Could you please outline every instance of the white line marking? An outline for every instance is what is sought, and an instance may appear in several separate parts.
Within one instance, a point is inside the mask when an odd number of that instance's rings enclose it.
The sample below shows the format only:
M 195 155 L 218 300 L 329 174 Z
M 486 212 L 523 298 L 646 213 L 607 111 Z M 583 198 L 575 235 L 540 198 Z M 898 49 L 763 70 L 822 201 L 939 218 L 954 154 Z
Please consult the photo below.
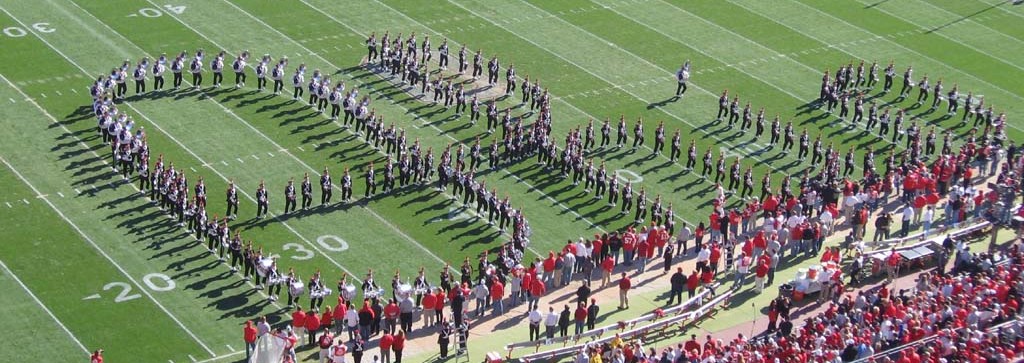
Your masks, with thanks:
M 62 198 L 66 197 L 60 192 L 57 192 L 58 195 Z
M 62 93 L 59 91 L 55 91 L 58 96 L 62 96 Z
M 37 195 L 36 198 L 39 199 L 45 198 L 49 195 L 47 194 L 39 194 L 41 195 Z
M 232 347 L 229 345 L 225 345 L 230 351 L 235 352 L 236 350 Z
M 227 166 L 228 165 L 226 161 L 222 160 L 220 161 L 223 165 Z
M 51 318 L 55 321 L 58 325 L 86 354 L 91 353 L 84 345 L 53 313 L 46 305 L 42 303 L 39 299 L 1 260 L 0 262 L 0 266 L 8 276 L 10 276 L 46 313 Z M 10 166 L 5 160 L 4 163 Z
M 352 276 L 355 281 L 361 283 L 362 281 L 354 276 L 356 275 L 343 266 L 308 239 L 297 231 L 286 222 L 281 220 L 278 216 L 272 214 L 273 218 L 278 221 L 291 232 L 298 237 L 311 248 L 319 253 L 336 266 Z M 205 162 L 201 157 L 174 137 L 174 136 L 162 129 L 160 125 L 141 112 L 129 103 L 124 103 L 135 111 L 143 118 L 150 123 L 188 153 L 201 162 Z M 256 132 L 276 147 L 280 148 L 282 147 L 243 119 L 239 117 L 229 109 L 212 98 L 208 98 L 209 101 L 218 106 L 223 110 L 230 114 L 237 120 L 247 126 L 252 130 Z M 212 43 L 216 43 L 183 21 L 173 14 L 168 14 L 180 23 L 205 39 Z M 66 56 L 47 42 L 48 45 L 63 56 L 67 60 L 81 70 L 83 74 L 89 74 L 86 70 L 71 59 Z M 141 50 L 143 49 L 130 40 L 114 30 L 101 21 L 99 22 L 105 26 L 114 33 L 118 35 L 136 48 Z M 211 170 L 225 181 L 228 181 L 229 179 L 211 166 Z M 310 167 L 299 159 L 293 156 L 293 159 L 299 162 L 310 170 L 316 171 Z M 255 203 L 255 198 L 243 191 L 242 194 Z M 92 16 L 92 14 L 78 6 L 84 12 Z M 149 1 L 152 6 L 159 6 L 155 3 Z M 207 349 L 211 356 L 214 356 L 213 352 Z M 408 236 L 403 234 L 402 237 L 409 238 Z M 339 185 L 334 188 L 340 190 Z M 392 224 L 391 227 L 397 229 Z M 429 250 L 424 250 L 429 253 Z M 302 54 L 297 55 L 301 57 Z M 233 4 L 227 3 L 233 6 Z M 72 4 L 77 6 L 77 4 Z M 439 259 L 439 261 L 444 261 Z
M 276 155 L 272 154 L 274 153 L 268 152 L 267 153 L 269 157 L 273 157 Z
M 196 362 L 197 363 L 206 363 L 214 361 L 216 361 L 235 356 L 246 353 L 243 351 L 238 351 L 236 352 L 235 352 L 219 356 Z
M 77 89 L 73 88 L 72 87 L 71 91 L 76 94 L 78 94 L 78 93 Z
M 110 256 L 102 249 L 48 199 L 43 200 L 64 220 L 70 225 L 91 245 L 99 252 L 139 289 L 148 297 L 183 330 L 201 346 L 211 357 L 216 355 L 190 330 L 146 289 Z M 34 35 L 67 60 L 78 68 L 85 74 L 89 74 L 86 70 L 65 55 L 33 30 L 30 30 Z M 37 103 L 32 102 L 34 106 L 55 124 L 60 125 L 65 132 L 70 133 L 72 132 Z M 37 194 L 41 194 L 37 188 L 3 159 L 0 159 L 6 165 Z M 0 73 L 0 78 L 23 96 L 27 96 L 22 90 L 18 88 Z M 16 18 L 5 9 L 0 9 L 24 28 L 29 28 L 25 23 Z M 90 151 L 95 157 L 103 159 L 97 152 Z M 78 139 L 81 146 L 89 150 L 91 149 Z M 139 111 L 129 104 L 127 105 L 137 112 Z
M 9 202 L 5 202 L 5 204 L 6 204 L 8 208 L 12 208 L 12 206 Z
M 43 98 L 47 98 L 46 94 L 44 93 L 40 93 L 41 97 Z
M 192 362 L 197 362 L 197 359 L 195 358 L 190 354 L 188 356 Z
M 9 98 L 10 102 L 12 103 L 16 103 L 16 102 L 13 98 Z
M 79 189 L 75 188 L 74 191 L 75 189 L 76 194 L 81 194 L 81 191 Z
M 243 162 L 245 161 L 240 158 L 236 158 L 236 160 L 240 163 L 245 163 Z
M 193 168 L 195 167 L 190 167 L 190 171 L 191 170 L 194 172 L 199 172 L 195 169 Z
M 301 151 L 305 151 L 305 149 L 301 146 L 296 147 Z
M 259 160 L 258 156 L 254 154 L 250 156 L 256 160 Z
M 91 189 L 94 191 L 98 190 L 96 189 L 98 188 L 94 185 L 96 184 L 90 184 Z
M 27 205 L 31 203 L 26 199 L 22 199 L 22 202 Z

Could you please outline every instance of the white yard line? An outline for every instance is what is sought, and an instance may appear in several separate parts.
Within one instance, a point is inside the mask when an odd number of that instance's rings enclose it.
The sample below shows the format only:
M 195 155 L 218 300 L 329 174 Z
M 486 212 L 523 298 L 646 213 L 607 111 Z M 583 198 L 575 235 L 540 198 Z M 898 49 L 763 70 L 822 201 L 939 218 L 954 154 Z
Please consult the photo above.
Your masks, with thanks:
M 144 294 L 210 355 L 215 356 L 216 354 L 172 313 L 158 301 L 155 297 L 118 263 L 100 247 L 83 231 L 72 221 L 55 205 L 47 199 L 41 199 L 96 250 L 103 256 L 130 281 L 139 290 Z M 4 159 L 0 159 L 19 179 L 32 189 L 34 193 L 41 194 L 39 190 L 27 179 L 9 163 Z M 56 124 L 60 124 L 58 120 L 51 115 L 39 105 L 33 102 L 35 106 Z M 0 74 L 1 79 L 17 91 L 22 94 L 24 92 L 18 88 L 4 76 Z M 10 17 L 24 26 L 26 26 L 14 17 L 4 9 L 0 8 Z M 100 157 L 93 151 L 94 156 Z M 69 134 L 70 131 L 65 128 Z
M 321 250 L 317 245 L 301 234 L 286 222 L 280 219 L 276 213 L 267 213 L 274 219 L 281 223 L 287 229 L 337 267 L 344 271 L 356 280 L 362 282 L 355 275 L 329 255 Z M 208 163 L 176 138 L 165 130 L 159 125 L 128 102 L 122 103 L 131 108 L 148 122 L 150 123 L 188 153 L 201 163 L 205 165 Z M 79 69 L 85 74 L 90 74 L 85 69 L 59 51 L 51 45 L 51 47 Z M 141 51 L 142 49 L 101 21 L 99 22 L 103 24 Z M 231 180 L 211 166 L 208 168 L 219 176 L 225 181 Z M 239 190 L 240 193 L 252 202 L 256 202 L 255 198 L 243 190 Z M 80 8 L 84 12 L 98 21 L 100 20 L 84 9 Z M 211 98 L 207 98 L 216 104 L 221 105 Z M 235 114 L 224 108 L 229 113 L 233 115 Z M 278 144 L 274 144 L 276 148 L 280 148 Z M 220 161 L 226 165 L 225 161 Z
M 935 31 L 931 33 L 940 36 L 948 40 L 966 47 L 996 60 L 998 60 L 1010 66 L 1018 69 L 1024 71 L 1024 68 L 1010 61 L 980 49 L 974 46 L 954 38 L 946 35 L 941 31 Z M 902 20 L 920 29 L 930 29 L 910 19 L 890 11 L 884 9 L 880 6 L 875 6 L 873 9 Z M 1002 33 L 996 32 L 996 33 L 1015 40 L 1016 39 Z M 858 3 L 867 4 L 860 0 L 856 0 Z M 935 8 L 944 11 L 944 9 L 938 8 L 932 5 Z M 1021 43 L 1018 39 L 1017 43 Z M 959 15 L 953 14 L 959 17 Z
M 920 53 L 879 35 L 820 10 L 805 4 L 802 1 L 791 1 L 800 6 L 807 8 L 838 21 L 878 39 L 886 41 L 895 46 L 949 68 L 954 71 L 962 74 L 967 78 L 972 78 L 982 83 L 1006 93 L 1023 101 L 1024 99 L 1015 93 L 1004 89 L 943 62 Z M 830 44 L 816 36 L 797 29 L 782 22 L 766 17 L 768 19 L 778 24 L 817 41 L 823 44 Z M 755 13 L 758 13 L 747 6 L 736 0 L 726 0 L 736 5 Z M 841 47 L 831 47 L 856 58 L 866 59 L 871 57 L 859 57 Z M 1019 130 L 1024 130 L 1013 123 L 1006 123 L 1010 127 Z
M 0 259 L 0 268 L 18 284 L 47 315 L 54 320 L 57 324 L 75 343 L 83 351 L 87 354 L 92 353 L 84 345 L 53 313 L 21 280 L 13 271 L 9 269 L 7 265 Z M 6 160 L 0 159 L 6 166 L 16 173 L 18 173 L 14 169 Z
M 1024 101 L 1024 97 L 1013 92 L 1004 89 L 972 75 L 944 62 L 923 54 L 897 43 L 887 40 L 890 43 L 905 50 L 910 53 L 916 54 L 922 58 L 930 60 L 939 64 L 944 65 L 952 70 L 962 73 L 968 78 L 972 78 L 980 82 L 1011 95 L 1019 100 Z M 878 35 L 871 31 L 850 23 L 827 12 L 821 10 L 797 0 L 791 0 L 793 3 L 806 8 L 854 28 L 873 36 Z M 787 25 L 781 24 L 787 27 L 793 29 Z M 1010 127 L 1014 126 L 1011 122 Z

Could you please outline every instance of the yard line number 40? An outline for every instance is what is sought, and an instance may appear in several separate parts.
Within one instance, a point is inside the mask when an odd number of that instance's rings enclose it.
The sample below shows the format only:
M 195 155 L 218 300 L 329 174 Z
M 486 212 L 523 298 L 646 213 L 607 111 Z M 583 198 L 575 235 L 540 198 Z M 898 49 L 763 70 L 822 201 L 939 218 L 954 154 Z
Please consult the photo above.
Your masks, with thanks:
M 142 16 L 148 18 L 155 18 L 164 15 L 164 12 L 168 12 L 172 14 L 181 14 L 185 11 L 186 7 L 182 5 L 183 6 L 177 6 L 168 4 L 164 5 L 162 9 L 154 8 L 143 8 L 139 9 L 136 13 L 129 14 L 128 17 Z

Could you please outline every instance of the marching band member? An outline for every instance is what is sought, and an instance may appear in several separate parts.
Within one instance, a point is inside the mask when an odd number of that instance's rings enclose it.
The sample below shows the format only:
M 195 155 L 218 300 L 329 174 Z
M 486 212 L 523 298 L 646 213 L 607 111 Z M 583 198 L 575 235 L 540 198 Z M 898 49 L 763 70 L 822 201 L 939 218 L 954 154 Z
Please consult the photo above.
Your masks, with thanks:
M 192 82 L 194 89 L 198 89 L 201 87 L 203 79 L 202 76 L 202 50 L 198 50 L 195 56 L 190 64 L 189 68 L 192 75 Z
M 288 287 L 288 307 L 290 310 L 293 306 L 297 306 L 301 295 L 303 286 L 301 280 L 295 272 L 293 268 L 289 268 L 288 274 L 285 278 L 285 282 Z
M 421 267 L 418 275 L 414 281 L 414 286 L 416 298 L 415 302 L 417 307 L 421 306 L 422 299 L 424 294 L 429 292 L 429 284 L 425 276 L 425 271 L 424 267 Z
M 265 88 L 266 84 L 266 78 L 268 70 L 267 67 L 268 63 L 271 61 L 271 57 L 268 55 L 264 55 L 259 63 L 255 68 L 257 77 L 257 90 L 262 92 Z
M 305 64 L 301 64 L 296 70 L 293 76 L 293 88 L 294 86 L 293 94 L 293 100 L 299 100 L 303 95 L 304 89 L 303 89 L 305 82 L 304 78 L 305 68 Z
M 235 87 L 239 88 L 243 86 L 246 79 L 245 69 L 248 56 L 248 51 L 243 51 L 240 55 L 236 57 L 232 65 L 232 68 L 235 73 Z
M 135 93 L 140 94 L 145 93 L 146 89 L 146 82 L 145 84 L 147 70 L 144 64 L 144 61 L 140 61 L 136 66 L 136 68 L 133 73 L 133 77 L 135 85 Z
M 362 285 L 362 289 L 364 298 L 369 297 L 366 295 L 371 295 L 376 298 L 379 290 L 379 286 L 375 282 L 373 278 L 373 272 L 371 268 L 367 274 Z
M 319 270 L 313 274 L 307 285 L 310 295 L 310 304 L 309 311 L 319 312 L 320 307 L 323 302 L 323 297 L 321 293 L 324 288 L 324 286 L 320 278 L 320 272 Z
M 271 76 L 274 81 L 274 89 L 273 93 L 276 95 L 279 95 L 283 89 L 283 82 L 282 80 L 285 73 L 285 67 L 287 64 L 287 57 L 282 57 L 275 66 L 271 73 Z
M 392 290 L 392 295 L 393 299 L 397 300 L 398 299 L 397 294 L 400 285 L 402 284 L 400 276 L 400 270 L 396 270 L 391 282 Z
M 213 73 L 213 86 L 219 88 L 223 78 L 222 74 L 224 66 L 224 59 L 225 51 L 220 51 L 211 62 L 210 66 Z

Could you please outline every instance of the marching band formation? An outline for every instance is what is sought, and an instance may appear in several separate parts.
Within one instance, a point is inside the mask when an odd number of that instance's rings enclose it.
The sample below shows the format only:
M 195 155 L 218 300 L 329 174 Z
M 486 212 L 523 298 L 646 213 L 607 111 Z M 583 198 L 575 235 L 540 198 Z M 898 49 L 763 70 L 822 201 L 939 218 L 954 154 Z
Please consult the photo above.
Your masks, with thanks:
M 441 325 L 439 340 L 446 340 L 465 324 L 462 304 L 473 294 L 469 288 L 487 283 L 488 288 L 519 283 L 526 269 L 537 269 L 537 263 L 522 260 L 531 230 L 523 212 L 476 175 L 536 156 L 536 163 L 577 185 L 583 181 L 585 191 L 613 207 L 621 203 L 621 215 L 635 210 L 633 220 L 638 224 L 651 223 L 674 237 L 676 221 L 672 203 L 663 203 L 660 194 L 649 200 L 645 187 L 622 181 L 588 153 L 611 146 L 611 132 L 616 131 L 615 149 L 627 145 L 631 126 L 623 114 L 614 127 L 609 118 L 573 128 L 565 137 L 562 148 L 552 134 L 551 96 L 538 79 L 518 78 L 511 62 L 505 69 L 505 96 L 521 92 L 520 107 L 529 104 L 529 112 L 514 118 L 509 107 L 501 111 L 494 100 L 484 100 L 445 76 L 450 59 L 447 39 L 433 50 L 428 36 L 418 43 L 415 32 L 405 38 L 384 33 L 379 42 L 375 33 L 367 39 L 366 66 L 418 91 L 425 101 L 432 91 L 432 103 L 454 106 L 458 118 L 468 109 L 474 125 L 484 107 L 490 141 L 486 147 L 478 136 L 471 146 L 447 144 L 436 163 L 431 146 L 423 150 L 418 139 L 409 142 L 404 129 L 384 120 L 371 105 L 371 97 L 321 71 L 298 65 L 292 72 L 292 98 L 341 123 L 389 158 L 379 173 L 371 162 L 363 172 L 366 201 L 375 196 L 379 178 L 385 194 L 397 187 L 434 185 L 468 207 L 475 203 L 475 213 L 503 232 L 511 226 L 510 241 L 500 247 L 493 260 L 485 253 L 475 271 L 466 257 L 456 280 L 450 266 L 443 266 L 435 286 L 421 268 L 415 280 L 403 282 L 397 270 L 391 284 L 391 303 L 399 306 L 402 332 L 412 331 L 411 320 L 404 315 L 409 308 L 424 309 L 425 326 Z M 201 89 L 207 72 L 212 73 L 212 87 L 221 87 L 228 55 L 221 50 L 204 66 L 208 54 L 198 51 L 131 62 L 127 60 L 93 83 L 91 90 L 98 131 L 111 149 L 112 165 L 125 181 L 135 177 L 142 192 L 224 262 L 275 300 L 285 289 L 289 308 L 299 305 L 301 295 L 309 296 L 309 312 L 320 312 L 326 298 L 338 293 L 337 311 L 356 312 L 353 303 L 359 293 L 372 310 L 389 300 L 370 269 L 359 288 L 343 275 L 334 289 L 327 287 L 318 270 L 306 283 L 290 268 L 282 274 L 275 258 L 229 225 L 239 211 L 238 191 L 231 180 L 225 193 L 227 209 L 223 215 L 206 213 L 207 190 L 201 175 L 190 188 L 187 174 L 159 154 L 152 164 L 145 130 L 116 105 L 127 97 L 127 80 L 133 80 L 136 94 L 146 93 L 149 76 L 154 80 L 151 92 L 164 90 L 164 73 L 172 73 L 172 91 L 182 87 L 184 71 L 190 73 L 192 89 Z M 952 132 L 945 132 L 941 150 L 936 150 L 936 132 L 933 126 L 921 144 L 921 128 L 914 119 L 905 130 L 906 110 L 882 109 L 864 94 L 878 82 L 878 64 L 870 65 L 867 78 L 863 61 L 855 70 L 851 63 L 823 76 L 819 106 L 831 113 L 839 104 L 841 120 L 848 116 L 851 98 L 854 106 L 853 127 L 863 119 L 864 107 L 868 105 L 866 132 L 878 124 L 881 141 L 892 131 L 892 143 L 897 145 L 906 136 L 906 151 L 887 155 L 885 173 L 876 172 L 872 147 L 864 151 L 862 167 L 866 181 L 899 186 L 901 167 L 918 164 L 938 151 L 950 164 L 968 162 L 1005 142 L 1006 116 L 969 92 L 963 100 L 962 125 L 974 114 L 974 124 L 958 151 L 952 147 Z M 856 166 L 853 147 L 844 156 L 818 134 L 812 143 L 805 127 L 797 145 L 793 122 L 784 125 L 777 114 L 770 126 L 770 147 L 774 147 L 783 135 L 783 154 L 798 145 L 800 162 L 813 150 L 811 162 L 800 182 L 801 202 L 819 207 L 828 203 L 813 199 L 848 181 Z M 720 151 L 715 168 L 712 148 L 704 152 L 701 177 L 707 179 L 713 169 L 716 200 L 712 222 L 739 212 L 750 219 L 750 204 L 743 212 L 725 210 L 727 196 L 736 195 L 756 205 L 752 165 L 742 166 L 738 157 L 727 167 L 727 155 Z M 264 55 L 251 67 L 247 50 L 230 61 L 236 88 L 244 87 L 249 67 L 255 70 L 258 91 L 264 91 L 270 78 L 274 95 L 282 94 L 289 60 Z M 754 111 L 749 101 L 741 110 L 739 97 L 725 91 L 720 95 L 717 121 L 727 118 L 729 128 L 738 122 L 741 133 L 756 127 L 755 140 L 766 131 L 765 108 Z M 458 75 L 469 72 L 473 82 L 487 70 L 486 88 L 498 85 L 501 64 L 495 55 L 485 64 L 481 49 L 473 54 L 471 71 L 469 52 L 464 45 L 458 52 Z M 284 188 L 285 214 L 312 207 L 314 185 L 307 172 L 297 187 L 292 179 Z M 783 202 L 794 198 L 788 174 L 774 194 L 768 172 L 761 179 L 761 200 L 777 194 Z M 931 112 L 940 107 L 941 79 L 931 89 L 926 75 L 919 83 L 918 106 L 932 96 Z M 319 176 L 321 205 L 331 204 L 335 186 L 327 166 Z M 270 194 L 262 180 L 255 194 L 257 219 L 268 215 Z M 340 179 L 341 203 L 352 202 L 353 177 L 346 167 Z M 632 150 L 645 146 L 644 119 L 638 117 L 632 125 Z M 957 84 L 945 95 L 948 117 L 955 115 L 962 105 Z M 652 154 L 662 154 L 668 132 L 663 122 L 656 123 Z M 679 129 L 671 133 L 669 161 L 680 160 L 683 142 Z M 677 97 L 685 93 L 690 73 L 689 60 L 677 72 Z M 690 140 L 683 170 L 694 172 L 698 153 L 695 139 Z M 899 99 L 907 98 L 914 85 L 908 66 Z M 895 73 L 892 62 L 885 68 L 884 94 L 890 91 Z M 363 331 L 361 322 L 359 331 L 349 330 L 350 339 L 369 338 L 377 329 Z M 450 320 L 442 314 L 446 301 L 452 308 Z M 810 172 L 822 162 L 821 172 L 812 177 Z M 436 70 L 428 69 L 436 54 Z M 978 136 L 979 123 L 985 126 Z

